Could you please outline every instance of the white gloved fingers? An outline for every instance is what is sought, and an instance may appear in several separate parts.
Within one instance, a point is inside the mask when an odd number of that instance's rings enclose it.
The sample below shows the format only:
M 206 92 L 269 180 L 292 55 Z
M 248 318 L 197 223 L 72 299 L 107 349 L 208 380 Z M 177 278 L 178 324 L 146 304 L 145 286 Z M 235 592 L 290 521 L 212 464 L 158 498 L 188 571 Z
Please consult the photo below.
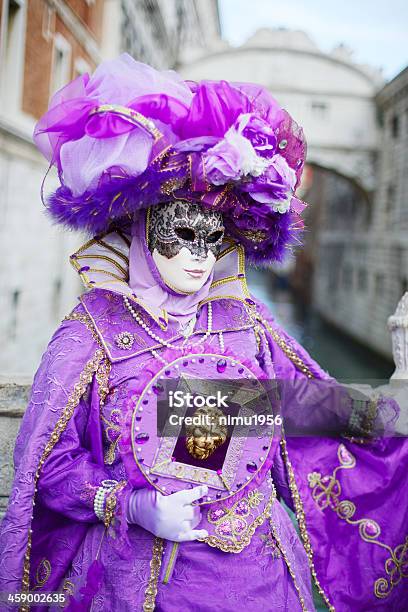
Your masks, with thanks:
M 208 493 L 208 488 L 206 485 L 202 485 L 193 488 L 180 491 L 169 496 L 173 498 L 178 500 L 182 505 L 188 505 L 195 501 L 199 499 Z
M 183 528 L 186 530 L 194 529 L 201 521 L 201 515 L 197 516 L 198 515 L 194 516 L 190 519 L 183 521 Z
M 178 541 L 191 541 L 199 539 L 203 539 L 208 537 L 208 531 L 204 530 L 205 529 L 199 530 L 192 529 L 192 530 L 185 532 L 180 533 L 179 536 L 183 538 Z

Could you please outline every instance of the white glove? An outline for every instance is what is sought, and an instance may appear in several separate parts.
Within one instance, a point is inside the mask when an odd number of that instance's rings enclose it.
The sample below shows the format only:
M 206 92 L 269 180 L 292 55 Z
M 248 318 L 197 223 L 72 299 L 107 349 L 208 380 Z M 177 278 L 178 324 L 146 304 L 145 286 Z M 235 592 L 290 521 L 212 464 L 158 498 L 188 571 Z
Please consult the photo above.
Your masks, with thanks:
M 199 530 L 195 529 L 201 520 L 201 511 L 199 506 L 192 506 L 192 502 L 199 499 L 208 493 L 208 487 L 204 485 L 174 493 L 170 495 L 164 495 L 152 489 L 141 489 L 133 491 L 129 498 L 126 518 L 129 523 L 137 524 L 160 538 L 176 542 L 189 541 L 207 537 L 208 533 L 205 529 Z

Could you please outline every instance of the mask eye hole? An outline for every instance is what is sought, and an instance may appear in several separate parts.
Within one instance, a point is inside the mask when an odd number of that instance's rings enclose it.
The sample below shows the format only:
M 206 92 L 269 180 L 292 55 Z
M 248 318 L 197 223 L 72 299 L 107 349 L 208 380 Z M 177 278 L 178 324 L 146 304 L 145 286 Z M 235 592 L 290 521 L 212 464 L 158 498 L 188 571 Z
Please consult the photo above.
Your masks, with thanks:
M 208 235 L 207 239 L 207 243 L 213 244 L 217 242 L 222 238 L 224 234 L 223 230 L 217 230 Z
M 186 227 L 179 227 L 175 228 L 175 234 L 176 234 L 178 238 L 185 241 L 192 242 L 195 240 L 195 233 L 193 229 Z

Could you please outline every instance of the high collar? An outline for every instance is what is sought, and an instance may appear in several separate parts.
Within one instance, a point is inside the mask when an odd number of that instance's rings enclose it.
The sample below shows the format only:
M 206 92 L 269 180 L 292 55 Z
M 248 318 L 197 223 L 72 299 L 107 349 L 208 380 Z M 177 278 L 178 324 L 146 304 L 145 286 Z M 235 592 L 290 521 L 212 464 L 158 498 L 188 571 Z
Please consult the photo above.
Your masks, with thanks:
M 127 297 L 138 305 L 159 325 L 161 329 L 166 330 L 168 325 L 168 315 L 165 309 L 161 308 L 155 309 L 146 303 L 141 295 L 135 295 L 128 283 L 129 279 L 129 253 L 131 241 L 131 235 L 119 230 L 114 230 L 102 236 L 97 236 L 88 241 L 75 252 L 70 258 L 71 263 L 80 276 L 85 287 L 91 289 L 96 288 L 105 290 Z M 245 305 L 246 309 L 253 303 L 247 286 L 245 270 L 245 257 L 244 248 L 239 244 L 227 238 L 222 247 L 215 264 L 213 280 L 206 298 L 199 303 L 199 308 L 205 303 L 220 300 L 235 300 Z

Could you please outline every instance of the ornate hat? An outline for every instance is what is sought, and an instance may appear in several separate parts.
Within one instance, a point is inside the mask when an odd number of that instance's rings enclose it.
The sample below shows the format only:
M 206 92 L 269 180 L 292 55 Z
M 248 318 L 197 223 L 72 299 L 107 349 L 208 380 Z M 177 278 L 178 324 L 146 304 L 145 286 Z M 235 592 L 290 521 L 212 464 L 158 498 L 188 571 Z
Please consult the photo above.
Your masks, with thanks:
M 116 60 L 102 63 L 91 76 L 83 74 L 54 95 L 47 112 L 36 125 L 34 135 L 35 144 L 59 173 L 60 187 L 47 198 L 46 206 L 53 219 L 71 228 L 99 234 L 106 231 L 113 225 L 129 224 L 137 210 L 175 199 L 199 202 L 202 206 L 222 211 L 228 235 L 242 243 L 250 261 L 263 265 L 282 258 L 286 248 L 298 242 L 298 232 L 304 227 L 300 214 L 306 205 L 295 196 L 305 161 L 306 145 L 302 130 L 264 87 L 255 84 L 214 81 L 188 82 L 172 71 L 160 72 L 123 54 Z

